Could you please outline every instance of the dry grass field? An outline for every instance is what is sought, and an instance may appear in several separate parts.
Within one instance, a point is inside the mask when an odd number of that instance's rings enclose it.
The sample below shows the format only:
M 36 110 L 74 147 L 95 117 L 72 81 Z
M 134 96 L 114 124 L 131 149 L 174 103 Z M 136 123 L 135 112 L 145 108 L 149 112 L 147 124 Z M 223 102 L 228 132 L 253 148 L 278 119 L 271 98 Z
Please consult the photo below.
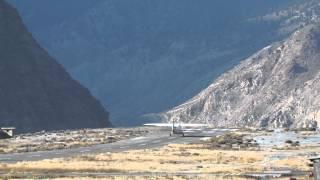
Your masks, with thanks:
M 4 164 L 0 165 L 0 171 L 5 172 L 11 172 L 7 174 L 18 174 L 22 172 L 54 174 L 83 173 L 139 173 L 143 172 L 148 173 L 163 173 L 161 172 L 176 174 L 176 173 L 187 174 L 228 174 L 239 175 L 245 172 L 259 172 L 278 169 L 289 169 L 302 171 L 306 171 L 310 170 L 306 157 L 299 156 L 300 151 L 289 151 L 297 155 L 277 160 L 272 160 L 273 156 L 279 153 L 278 151 L 239 151 L 217 150 L 207 149 L 200 145 L 170 145 L 160 149 L 132 151 L 126 152 L 108 154 L 90 155 L 86 155 L 73 158 L 46 160 L 34 162 L 22 162 L 14 164 Z M 320 149 L 315 149 L 315 151 L 320 151 Z

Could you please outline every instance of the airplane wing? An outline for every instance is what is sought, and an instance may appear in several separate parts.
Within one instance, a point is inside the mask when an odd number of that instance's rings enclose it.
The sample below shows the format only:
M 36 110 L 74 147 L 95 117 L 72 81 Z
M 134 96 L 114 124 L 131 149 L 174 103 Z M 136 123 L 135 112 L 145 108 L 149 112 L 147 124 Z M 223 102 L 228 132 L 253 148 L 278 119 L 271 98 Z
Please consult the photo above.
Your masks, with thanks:
M 191 124 L 179 123 L 175 123 L 175 126 L 188 127 L 208 127 L 208 125 L 206 124 Z M 171 127 L 174 125 L 171 123 L 150 123 L 148 124 L 144 124 L 144 126 L 160 127 Z
M 208 125 L 206 124 L 177 124 L 180 125 L 183 127 L 208 127 Z
M 172 124 L 166 123 L 150 123 L 148 124 L 144 124 L 144 126 L 159 127 L 172 127 Z

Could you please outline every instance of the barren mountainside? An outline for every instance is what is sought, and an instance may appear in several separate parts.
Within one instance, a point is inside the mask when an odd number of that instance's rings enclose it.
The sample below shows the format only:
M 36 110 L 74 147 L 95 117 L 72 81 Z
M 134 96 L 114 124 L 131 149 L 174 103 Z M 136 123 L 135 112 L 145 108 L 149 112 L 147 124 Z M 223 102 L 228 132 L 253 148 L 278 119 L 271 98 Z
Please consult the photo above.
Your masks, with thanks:
M 18 132 L 25 132 L 45 130 L 104 127 L 110 125 L 108 118 L 108 114 L 100 103 L 91 95 L 89 91 L 69 76 L 60 64 L 50 57 L 46 51 L 41 48 L 26 29 L 23 24 L 16 10 L 9 5 L 4 0 L 0 0 L 0 127 L 7 126 L 13 126 L 17 127 Z
M 233 127 L 235 128 L 248 126 L 253 127 L 269 127 L 273 128 L 282 127 L 314 127 L 320 124 L 320 27 L 317 25 L 309 25 L 302 29 L 297 31 L 291 36 L 283 42 L 275 43 L 263 49 L 217 79 L 207 88 L 190 100 L 179 106 L 167 112 L 162 114 L 162 118 L 169 121 L 175 121 L 179 120 L 187 122 L 197 122 L 208 123 L 216 127 Z
M 77 10 L 77 16 L 66 15 L 63 21 L 56 20 L 46 29 L 40 28 L 40 25 L 46 26 L 50 23 L 41 23 L 43 11 L 49 7 L 40 0 L 31 0 L 27 2 L 15 0 L 16 7 L 22 12 L 25 21 L 37 39 L 68 71 L 76 79 L 90 89 L 93 94 L 104 103 L 111 114 L 111 119 L 114 124 L 123 126 L 134 125 L 139 125 L 143 122 L 142 115 L 157 112 L 161 112 L 182 103 L 195 95 L 210 84 L 213 79 L 245 58 L 268 44 L 283 38 L 283 34 L 277 35 L 278 21 L 271 22 L 253 18 L 261 17 L 274 11 L 288 7 L 298 0 L 248 0 L 244 1 L 224 0 L 203 0 L 196 3 L 192 0 L 175 1 L 169 0 L 113 0 L 93 1 L 92 6 L 85 11 L 81 12 Z M 49 9 L 66 5 L 70 7 L 71 3 L 64 1 L 46 0 L 51 3 L 47 13 L 69 14 L 63 11 L 67 8 L 54 10 Z M 86 0 L 82 0 L 73 4 L 76 10 L 79 6 L 83 7 Z M 29 8 L 25 4 L 34 7 L 39 8 Z

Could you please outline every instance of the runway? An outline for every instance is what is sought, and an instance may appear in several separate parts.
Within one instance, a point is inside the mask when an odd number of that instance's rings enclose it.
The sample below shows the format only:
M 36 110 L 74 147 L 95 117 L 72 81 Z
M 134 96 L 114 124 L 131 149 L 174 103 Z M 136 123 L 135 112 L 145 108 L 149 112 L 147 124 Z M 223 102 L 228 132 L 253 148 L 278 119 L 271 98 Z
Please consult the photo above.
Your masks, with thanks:
M 151 133 L 144 137 L 140 137 L 121 141 L 107 144 L 95 145 L 96 146 L 85 147 L 70 149 L 66 149 L 47 151 L 29 152 L 25 153 L 3 154 L 0 155 L 0 163 L 14 163 L 22 161 L 35 161 L 47 159 L 62 158 L 77 156 L 85 154 L 92 154 L 121 152 L 130 150 L 149 149 L 161 147 L 170 144 L 177 143 L 181 144 L 188 143 L 194 143 L 199 142 L 205 137 L 210 137 L 220 135 L 229 131 L 227 130 L 207 130 L 191 132 L 188 132 L 185 137 L 177 136 L 169 136 L 169 130 L 162 130 L 157 132 Z

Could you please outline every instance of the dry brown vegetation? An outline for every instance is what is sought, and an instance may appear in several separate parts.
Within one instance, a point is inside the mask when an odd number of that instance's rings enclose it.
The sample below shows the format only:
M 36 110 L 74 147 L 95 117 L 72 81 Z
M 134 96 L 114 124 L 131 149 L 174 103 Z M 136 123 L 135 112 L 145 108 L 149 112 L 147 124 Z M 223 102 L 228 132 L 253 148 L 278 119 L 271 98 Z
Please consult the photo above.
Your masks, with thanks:
M 141 150 L 118 153 L 81 156 L 74 158 L 46 160 L 35 162 L 22 162 L 14 164 L 4 164 L 0 165 L 0 171 L 5 171 L 13 173 L 18 172 L 28 172 L 37 173 L 42 172 L 49 174 L 74 172 L 79 173 L 133 173 L 138 172 L 157 173 L 162 172 L 173 173 L 203 173 L 208 175 L 213 174 L 225 174 L 229 173 L 236 174 L 240 174 L 246 172 L 263 172 L 261 171 L 282 168 L 290 168 L 304 171 L 310 169 L 307 165 L 307 161 L 305 157 L 299 157 L 295 156 L 279 160 L 270 160 L 270 157 L 278 152 L 250 151 L 239 151 L 217 150 L 208 149 L 204 146 L 200 145 L 170 145 L 160 149 L 148 150 Z
M 219 149 L 224 149 L 228 150 L 233 149 L 244 149 L 248 150 L 249 149 L 253 150 L 257 150 L 258 145 L 255 140 L 248 138 L 246 138 L 246 134 L 242 133 L 228 133 L 222 136 L 213 137 L 208 141 L 207 141 L 206 145 L 208 148 Z

